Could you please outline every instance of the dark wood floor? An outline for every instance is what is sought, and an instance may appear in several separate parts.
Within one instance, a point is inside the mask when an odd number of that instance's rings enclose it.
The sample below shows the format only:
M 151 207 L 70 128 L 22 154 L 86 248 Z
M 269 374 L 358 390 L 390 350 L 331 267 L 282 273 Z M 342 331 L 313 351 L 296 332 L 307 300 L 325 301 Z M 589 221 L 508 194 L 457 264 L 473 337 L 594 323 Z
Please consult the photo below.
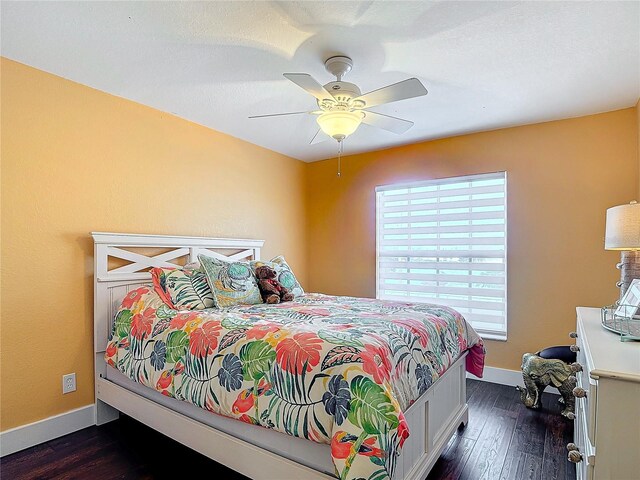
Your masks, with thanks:
M 565 446 L 572 438 L 572 423 L 560 417 L 557 396 L 546 394 L 542 411 L 527 410 L 519 401 L 514 388 L 468 379 L 468 400 L 471 420 L 466 428 L 456 433 L 429 475 L 428 480 L 451 479 L 469 479 L 560 480 L 575 479 L 575 469 L 566 459 Z M 127 417 L 101 427 L 92 427 L 0 459 L 0 476 L 3 480 L 38 479 L 87 479 L 94 480 L 127 479 L 176 479 L 187 478 L 197 472 L 210 472 L 205 478 L 232 480 L 245 478 Z

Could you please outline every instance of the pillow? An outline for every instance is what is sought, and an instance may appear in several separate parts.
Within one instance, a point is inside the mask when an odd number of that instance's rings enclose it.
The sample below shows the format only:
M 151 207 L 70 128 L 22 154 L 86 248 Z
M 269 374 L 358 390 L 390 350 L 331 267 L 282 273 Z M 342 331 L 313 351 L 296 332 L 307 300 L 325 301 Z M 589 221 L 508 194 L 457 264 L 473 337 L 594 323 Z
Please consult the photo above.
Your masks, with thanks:
M 206 275 L 207 280 L 214 296 L 214 300 L 217 306 L 221 308 L 237 305 L 246 304 L 252 305 L 262 303 L 262 298 L 260 292 L 253 270 L 248 262 L 226 262 L 200 253 L 198 257 Z
M 286 288 L 290 290 L 292 294 L 296 297 L 303 295 L 304 291 L 300 284 L 293 273 L 290 267 L 285 260 L 283 256 L 277 256 L 268 262 L 256 261 L 252 261 L 250 262 L 253 272 L 259 265 L 268 265 L 276 271 L 278 281 Z
M 154 267 L 151 271 L 155 291 L 169 307 L 180 310 L 200 310 L 215 307 L 215 301 L 213 293 L 207 282 L 205 273 L 198 263 L 193 263 L 181 268 L 166 268 Z

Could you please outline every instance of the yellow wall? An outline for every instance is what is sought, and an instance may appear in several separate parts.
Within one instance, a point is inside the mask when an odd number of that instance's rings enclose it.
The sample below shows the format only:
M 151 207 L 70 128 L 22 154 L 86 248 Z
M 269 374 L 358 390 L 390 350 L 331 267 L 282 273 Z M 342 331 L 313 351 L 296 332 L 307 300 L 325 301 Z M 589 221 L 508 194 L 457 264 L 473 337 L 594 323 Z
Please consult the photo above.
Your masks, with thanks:
M 636 115 L 636 122 L 637 148 L 638 164 L 640 169 L 640 99 L 635 107 Z M 637 200 L 640 201 L 640 178 L 639 176 L 638 191 Z
M 1 106 L 2 204 L 1 406 L 0 426 L 3 430 L 93 403 L 92 353 L 93 247 L 89 231 L 106 231 L 238 237 L 266 239 L 263 257 L 284 253 L 304 284 L 306 277 L 305 263 L 304 200 L 304 163 L 146 107 L 45 73 L 2 58 Z M 76 371 L 78 390 L 73 394 L 61 395 L 61 375 Z
M 545 346 L 569 343 L 568 332 L 574 329 L 576 305 L 601 306 L 614 301 L 617 295 L 615 284 L 620 274 L 614 267 L 620 256 L 603 249 L 605 211 L 609 207 L 631 201 L 638 192 L 638 176 L 636 110 L 631 108 L 604 114 L 462 136 L 351 156 L 343 158 L 342 178 L 336 178 L 336 160 L 328 160 L 311 164 L 306 169 L 307 187 L 308 289 L 330 293 L 374 297 L 375 290 L 375 185 L 507 170 L 508 177 L 508 342 L 487 341 L 487 365 L 518 370 L 522 354 Z

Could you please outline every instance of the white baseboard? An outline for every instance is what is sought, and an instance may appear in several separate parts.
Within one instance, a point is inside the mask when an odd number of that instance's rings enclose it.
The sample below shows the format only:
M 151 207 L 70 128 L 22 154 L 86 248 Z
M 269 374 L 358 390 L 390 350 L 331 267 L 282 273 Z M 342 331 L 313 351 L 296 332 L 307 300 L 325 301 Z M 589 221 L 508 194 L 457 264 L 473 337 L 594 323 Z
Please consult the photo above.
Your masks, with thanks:
M 523 385 L 523 379 L 521 371 L 512 370 L 494 367 L 485 366 L 483 374 L 483 378 L 479 379 L 474 375 L 467 373 L 467 378 L 510 386 Z
M 474 375 L 467 373 L 467 378 L 510 386 L 523 386 L 524 383 L 521 371 L 512 370 L 486 366 L 484 369 L 484 373 L 483 378 L 479 379 Z M 547 387 L 544 391 L 555 394 L 560 394 L 556 387 Z
M 95 425 L 95 406 L 92 404 L 32 423 L 4 431 L 0 433 L 0 457 L 14 453 L 19 451 L 51 440 L 90 426 Z

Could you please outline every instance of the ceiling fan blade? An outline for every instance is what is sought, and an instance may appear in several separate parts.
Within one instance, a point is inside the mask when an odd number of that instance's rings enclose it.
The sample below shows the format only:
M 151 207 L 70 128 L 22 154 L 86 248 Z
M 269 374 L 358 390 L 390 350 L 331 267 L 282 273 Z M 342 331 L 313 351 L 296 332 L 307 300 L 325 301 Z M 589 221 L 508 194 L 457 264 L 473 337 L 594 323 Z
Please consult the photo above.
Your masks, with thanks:
M 309 74 L 299 73 L 283 73 L 284 77 L 291 81 L 315 97 L 319 100 L 329 99 L 333 100 L 333 96 L 318 82 Z
M 273 114 L 259 115 L 249 116 L 248 118 L 252 119 L 255 118 L 261 118 L 270 117 L 281 116 L 292 115 L 305 114 L 309 113 L 310 114 L 314 112 L 302 111 L 301 112 L 297 112 L 281 113 Z
M 386 115 L 379 113 L 367 111 L 362 112 L 366 114 L 361 122 L 398 134 L 403 134 L 415 124 L 413 122 Z
M 417 78 L 411 78 L 373 91 L 360 96 L 353 100 L 360 100 L 365 102 L 365 108 L 373 107 L 379 105 L 416 97 L 425 95 L 429 92 Z
M 329 137 L 323 134 L 321 129 L 318 129 L 317 131 L 309 143 L 311 145 L 317 144 L 325 141 L 329 140 Z

